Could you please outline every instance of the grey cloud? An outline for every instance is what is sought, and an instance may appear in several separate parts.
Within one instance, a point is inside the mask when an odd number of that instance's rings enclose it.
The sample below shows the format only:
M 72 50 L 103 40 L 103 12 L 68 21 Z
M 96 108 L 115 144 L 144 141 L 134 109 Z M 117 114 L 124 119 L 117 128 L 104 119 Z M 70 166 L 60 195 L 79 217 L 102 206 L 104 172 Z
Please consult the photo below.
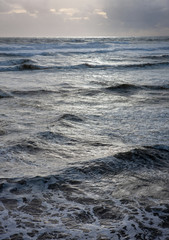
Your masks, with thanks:
M 32 13 L 37 11 L 40 12 L 44 12 L 48 11 L 50 7 L 49 2 L 50 4 L 50 0 L 46 1 L 46 0 L 15 0 L 0 0 L 0 7 L 4 8 L 4 6 L 7 10 L 11 10 L 16 8 L 19 7 L 27 11 L 28 12 Z
M 169 28 L 169 1 L 167 0 L 152 0 L 154 1 L 146 0 L 107 0 L 108 1 L 101 0 L 103 7 L 107 13 L 109 20 L 109 28 L 113 28 L 117 29 L 117 27 L 119 27 L 119 31 L 124 29 L 129 30 L 129 29 L 135 31 L 146 31 L 150 30 L 156 32 L 161 31 L 160 27 L 161 28 Z
M 169 34 L 169 0 L 79 0 L 11 0 L 0 0 L 0 34 L 6 36 L 6 35 L 35 36 L 41 35 L 42 36 L 73 35 L 150 35 L 165 35 Z M 78 9 L 72 15 L 67 13 L 72 9 Z M 24 9 L 18 15 L 16 11 L 11 11 L 18 9 Z M 4 14 L 9 12 L 12 14 Z
M 8 2 L 4 0 L 0 0 L 0 13 L 4 13 L 9 11 L 13 8 L 8 4 Z

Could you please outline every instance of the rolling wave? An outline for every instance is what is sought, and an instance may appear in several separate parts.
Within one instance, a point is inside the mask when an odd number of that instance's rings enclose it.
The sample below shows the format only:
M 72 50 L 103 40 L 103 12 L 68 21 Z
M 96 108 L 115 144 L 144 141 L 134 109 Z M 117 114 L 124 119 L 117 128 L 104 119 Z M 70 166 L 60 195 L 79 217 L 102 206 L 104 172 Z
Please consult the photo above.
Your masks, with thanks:
M 71 138 L 64 135 L 58 132 L 48 131 L 43 131 L 45 132 L 41 132 L 37 134 L 38 137 L 45 140 L 61 144 L 61 145 L 63 144 L 68 145 L 72 145 L 76 143 L 74 142 L 78 142 L 73 138 Z
M 106 48 L 104 45 L 99 48 L 97 46 L 92 48 L 92 47 L 87 48 L 86 46 L 81 48 L 77 48 L 77 46 L 73 46 L 72 48 L 63 47 L 57 48 L 54 47 L 53 49 L 45 50 L 33 51 L 28 49 L 28 52 L 0 52 L 0 57 L 7 57 L 7 58 L 11 57 L 16 58 L 21 57 L 25 57 L 44 56 L 48 57 L 53 56 L 64 55 L 68 56 L 75 55 L 87 55 L 104 54 L 115 53 L 115 54 L 119 52 L 119 53 L 131 51 L 129 52 L 136 52 L 136 53 L 141 51 L 146 52 L 152 52 L 157 50 L 156 48 L 148 48 L 150 49 L 142 48 L 130 48 L 128 47 L 124 48 L 118 47 L 114 48 L 108 47 Z M 164 55 L 152 55 L 146 56 L 142 56 L 142 58 L 155 59 L 168 59 L 168 55 L 166 54 L 162 54 Z M 159 48 L 158 50 L 167 51 L 168 49 L 168 47 L 162 47 L 164 48 Z
M 35 141 L 29 140 L 24 140 L 21 142 L 19 142 L 12 145 L 7 148 L 7 151 L 10 152 L 20 153 L 25 152 L 31 154 L 36 154 L 37 152 L 44 151 L 42 150 L 44 149 L 39 146 L 38 145 Z
M 90 89 L 85 89 L 80 90 L 80 88 L 78 92 L 80 95 L 88 96 L 92 96 L 97 95 L 103 92 L 103 91 L 119 93 L 134 93 L 138 91 L 169 91 L 169 84 L 161 85 L 140 85 L 125 83 L 120 83 L 122 84 L 111 85 L 104 88 L 97 88 L 92 90 Z M 19 97 L 24 97 L 29 96 L 27 97 L 43 95 L 57 94 L 61 94 L 63 90 L 55 90 L 45 89 L 25 90 L 17 90 L 9 91 L 1 89 L 0 90 L 0 99 L 7 98 L 12 98 L 16 96 Z M 68 114 L 66 113 L 60 116 L 59 115 L 58 121 L 65 120 L 76 122 L 81 122 L 85 121 L 80 117 L 72 114 Z
M 103 158 L 96 159 L 88 162 L 78 163 L 78 166 L 69 167 L 64 169 L 57 175 L 53 176 L 53 175 L 45 177 L 36 177 L 25 179 L 25 183 L 28 184 L 29 181 L 34 182 L 35 185 L 40 179 L 46 182 L 53 177 L 58 181 L 65 182 L 71 182 L 76 181 L 80 183 L 83 179 L 94 178 L 98 176 L 105 175 L 115 175 L 120 174 L 127 171 L 134 171 L 141 170 L 141 168 L 146 169 L 158 169 L 162 170 L 169 169 L 169 146 L 165 145 L 155 145 L 153 146 L 145 146 L 137 148 L 132 149 L 127 152 L 120 152 L 114 155 Z M 37 145 L 34 141 L 24 141 L 26 142 L 16 144 L 10 147 L 9 146 L 10 151 L 25 151 L 29 153 L 34 154 L 39 151 L 43 151 L 43 149 Z M 54 133 L 49 131 L 39 133 L 39 138 L 44 138 L 49 140 L 58 139 L 58 141 L 69 141 L 70 139 L 58 133 Z M 73 165 L 77 165 L 74 162 Z
M 0 90 L 0 99 L 5 98 L 9 98 L 13 97 L 11 93 L 8 92 L 1 89 Z
M 0 99 L 7 98 L 12 98 L 16 96 L 19 97 L 23 97 L 27 96 L 29 97 L 33 96 L 46 95 L 58 93 L 61 93 L 58 91 L 51 90 L 45 89 L 29 90 L 17 90 L 9 91 L 5 91 L 1 89 L 0 90 Z
M 169 55 L 167 54 L 164 54 L 160 55 L 152 55 L 144 56 L 141 58 L 149 59 L 158 60 L 162 60 L 169 59 Z
M 168 61 L 164 62 L 156 62 L 152 63 L 148 62 L 146 63 L 126 64 L 114 65 L 108 64 L 104 64 L 84 63 L 75 65 L 57 66 L 43 66 L 31 63 L 29 63 L 26 59 L 24 63 L 24 60 L 21 64 L 12 66 L 2 67 L 0 68 L 0 72 L 11 71 L 25 71 L 44 70 L 58 70 L 62 71 L 67 70 L 74 70 L 96 69 L 104 70 L 109 69 L 116 70 L 135 69 L 143 69 L 148 68 L 153 69 L 151 68 L 165 67 L 169 65 L 169 63 Z
M 119 92 L 123 92 L 136 91 L 147 90 L 162 91 L 160 90 L 168 91 L 169 89 L 169 84 L 163 85 L 139 85 L 124 83 L 120 84 L 118 84 L 116 85 L 110 86 L 106 88 L 105 89 L 109 91 L 116 92 L 116 91 Z
M 83 119 L 82 118 L 72 114 L 65 114 L 61 115 L 58 119 L 59 121 L 62 120 L 66 120 L 76 122 L 83 122 Z
M 153 146 L 147 146 L 140 148 L 133 149 L 127 152 L 125 152 L 119 153 L 113 156 L 108 157 L 104 159 L 100 159 L 88 162 L 86 162 L 83 166 L 71 169 L 74 175 L 77 174 L 76 179 L 80 179 L 89 176 L 94 178 L 95 177 L 101 175 L 114 175 L 122 173 L 120 172 L 132 171 L 136 171 L 142 169 L 140 168 L 154 169 L 152 168 L 158 169 L 162 169 L 169 168 L 169 146 L 160 145 L 157 145 Z M 68 169 L 68 172 L 71 173 L 70 169 Z M 68 176 L 66 170 L 66 176 Z
M 50 90 L 44 89 L 39 89 L 37 90 L 16 90 L 11 92 L 13 96 L 30 96 L 39 95 L 43 95 L 57 93 L 57 91 Z

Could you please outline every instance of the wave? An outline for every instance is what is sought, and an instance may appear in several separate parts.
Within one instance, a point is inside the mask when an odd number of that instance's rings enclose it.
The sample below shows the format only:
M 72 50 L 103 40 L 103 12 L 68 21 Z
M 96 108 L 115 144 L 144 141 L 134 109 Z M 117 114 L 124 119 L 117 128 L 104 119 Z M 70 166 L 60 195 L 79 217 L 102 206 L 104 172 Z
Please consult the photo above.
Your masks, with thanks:
M 66 120 L 76 122 L 83 122 L 83 119 L 75 115 L 71 114 L 65 114 L 61 115 L 58 119 L 59 121 L 62 120 Z
M 168 188 L 169 150 L 168 146 L 159 145 L 155 146 L 148 146 L 142 147 L 108 157 L 83 163 L 78 166 L 69 167 L 55 175 L 31 177 L 7 178 L 0 179 L 1 225 L 1 234 L 3 239 L 9 238 L 22 239 L 27 239 L 31 237 L 38 239 L 63 239 L 67 240 L 80 239 L 159 239 L 167 239 L 168 235 L 168 218 L 169 208 L 168 199 L 169 193 Z
M 56 93 L 58 92 L 50 90 L 44 89 L 39 89 L 37 90 L 16 90 L 11 92 L 13 96 L 27 96 L 42 95 L 46 95 Z
M 166 41 L 168 42 L 169 41 L 169 37 L 167 36 L 147 36 L 145 37 L 75 37 L 77 38 L 71 37 L 60 37 L 48 38 L 42 37 L 34 38 L 30 38 L 10 37 L 1 37 L 0 39 L 0 43 L 3 44 L 47 44 L 54 44 L 61 43 L 59 44 L 68 43 L 90 43 L 91 41 L 94 42 L 118 42 L 116 43 L 123 42 L 121 43 L 135 42 L 139 41 L 141 42 L 148 41 L 152 42 L 153 41 Z
M 87 55 L 100 54 L 115 53 L 115 54 L 119 52 L 127 52 L 129 51 L 134 53 L 135 52 L 141 51 L 152 52 L 157 50 L 156 48 L 148 48 L 150 49 L 144 48 L 133 48 L 125 47 L 127 48 L 118 47 L 114 48 L 108 47 L 107 48 L 103 45 L 104 46 L 96 47 L 98 46 L 92 48 L 92 47 L 83 46 L 80 48 L 75 45 L 70 48 L 65 47 L 63 46 L 59 48 L 57 48 L 55 47 L 48 50 L 43 50 L 35 51 L 31 49 L 30 50 L 28 49 L 29 52 L 0 52 L 0 57 L 14 57 L 12 58 L 25 57 L 44 56 L 48 57 L 49 56 L 67 55 L 65 56 L 78 55 Z M 161 57 L 157 55 L 157 56 L 143 56 L 140 58 L 147 59 L 145 58 L 156 59 L 168 59 L 168 56 L 164 54 Z M 168 47 L 164 47 L 162 48 L 158 48 L 158 50 L 167 51 L 168 49 Z
M 1 89 L 0 90 L 0 99 L 3 98 L 12 98 L 13 97 L 12 94 Z
M 142 148 L 134 149 L 128 152 L 120 153 L 114 155 L 114 157 L 121 160 L 126 161 L 130 164 L 132 162 L 136 164 L 136 168 L 144 167 L 149 168 L 168 168 L 169 166 L 169 146 L 163 145 L 156 145 L 152 146 L 145 146 Z
M 3 66 L 3 64 L 0 68 L 0 72 L 11 71 L 26 71 L 45 70 L 58 70 L 62 71 L 67 70 L 73 70 L 98 69 L 103 70 L 110 69 L 115 70 L 138 69 L 152 68 L 165 67 L 169 65 L 169 61 L 151 62 L 145 62 L 126 64 L 121 64 L 123 63 L 117 64 L 103 64 L 89 63 L 87 62 L 74 65 L 59 65 L 61 66 L 55 65 L 50 66 L 48 65 L 41 65 L 35 61 L 34 61 L 30 59 L 19 59 L 17 60 L 10 60 L 7 64 L 7 66 Z
M 28 71 L 45 70 L 62 70 L 60 71 L 69 70 L 81 69 L 90 68 L 97 68 L 97 66 L 95 65 L 89 64 L 87 63 L 74 65 L 62 66 L 42 66 L 35 64 L 33 64 L 28 62 L 24 62 L 18 65 L 14 64 L 14 66 L 1 67 L 0 70 L 0 72 L 13 71 Z
M 46 67 L 44 67 L 37 65 L 26 63 L 24 63 L 22 64 L 16 68 L 20 71 L 29 70 L 36 70 L 49 69 Z
M 164 54 L 160 55 L 154 55 L 144 56 L 141 58 L 149 59 L 158 60 L 162 60 L 169 59 L 169 55 L 167 54 Z
M 19 142 L 9 147 L 8 148 L 8 152 L 12 152 L 10 151 L 17 153 L 25 152 L 31 154 L 35 154 L 40 151 L 42 151 L 44 150 L 40 147 L 39 147 L 37 143 L 31 140 L 26 141 L 26 140 L 21 141 L 23 142 Z
M 61 66 L 43 67 L 30 64 L 24 64 L 19 67 L 19 70 L 38 70 L 49 69 L 58 70 L 62 70 L 87 69 L 99 69 L 103 70 L 110 69 L 125 70 L 127 67 L 127 69 L 146 68 L 153 68 L 160 67 L 164 66 L 164 67 L 169 65 L 169 62 L 160 62 L 156 63 L 142 63 L 118 65 L 109 65 L 103 64 L 85 63 L 75 65 L 65 66 Z
M 129 69 L 144 68 L 150 68 L 164 66 L 168 66 L 169 64 L 168 60 L 167 62 L 163 62 L 149 63 L 150 62 L 146 63 L 126 64 L 115 65 L 107 64 L 102 64 L 88 63 L 84 63 L 76 65 L 70 66 L 65 66 L 53 67 L 54 70 L 54 68 L 59 69 L 92 69 L 99 69 L 104 70 L 109 69 L 122 70 Z
M 21 97 L 25 96 L 29 96 L 32 97 L 30 96 L 46 95 L 58 93 L 61 93 L 53 90 L 44 89 L 30 90 L 15 90 L 8 92 L 10 91 L 5 91 L 1 89 L 0 90 L 0 99 L 7 98 L 14 98 L 16 96 Z
M 0 66 L 5 67 L 16 66 L 24 64 L 36 64 L 36 61 L 32 60 L 33 59 L 21 58 L 22 59 L 18 58 L 20 59 L 16 58 L 18 59 L 13 59 L 2 61 L 0 62 Z
M 160 90 L 168 91 L 169 89 L 169 84 L 163 85 L 139 85 L 125 83 L 119 84 L 107 87 L 104 89 L 112 92 L 122 92 L 120 93 L 127 92 L 132 92 L 144 90 L 149 90 L 162 91 Z
M 81 90 L 79 89 L 78 93 L 80 93 L 80 95 L 89 96 L 97 95 L 101 93 L 102 93 L 102 91 L 112 92 L 123 93 L 134 93 L 138 91 L 169 91 L 169 84 L 161 85 L 139 85 L 126 83 L 123 83 L 119 84 L 108 86 L 102 89 L 96 89 L 90 90 L 92 89 Z M 16 96 L 19 97 L 27 97 L 45 95 L 55 94 L 59 94 L 62 93 L 62 90 L 55 90 L 45 89 L 25 90 L 17 90 L 9 91 L 11 92 L 1 89 L 0 90 L 0 99 L 7 98 L 12 98 Z M 75 122 L 82 122 L 85 120 L 84 119 L 78 116 L 72 114 L 66 113 L 58 117 L 58 121 L 65 120 Z
M 38 137 L 47 141 L 49 141 L 65 145 L 73 145 L 78 141 L 73 138 L 68 137 L 58 132 L 49 131 L 45 131 L 43 132 L 39 132 L 37 135 Z
M 110 86 L 106 88 L 106 90 L 113 91 L 127 91 L 133 90 L 137 90 L 141 89 L 137 86 L 132 84 L 126 84 L 128 83 L 124 84 L 126 83 L 122 84 L 119 84 L 114 86 Z
M 128 64 L 120 66 L 118 67 L 121 68 L 121 67 L 125 69 L 125 68 L 129 68 L 133 69 L 138 68 L 151 68 L 155 67 L 168 66 L 169 64 L 169 62 L 168 61 L 164 62 L 152 62 L 142 63 Z
M 119 153 L 113 156 L 108 157 L 104 159 L 100 159 L 88 162 L 87 162 L 81 167 L 73 168 L 72 171 L 74 175 L 77 173 L 76 179 L 80 179 L 86 177 L 94 177 L 102 175 L 116 175 L 123 172 L 130 171 L 134 171 L 141 170 L 141 168 L 154 169 L 162 169 L 169 168 L 169 146 L 161 145 L 156 145 L 154 146 L 146 146 L 141 148 L 137 148 L 126 152 Z M 67 177 L 67 171 L 70 173 L 72 169 L 68 169 L 65 173 Z
M 29 63 L 23 63 L 23 64 L 11 66 L 12 67 L 6 66 L 8 67 L 2 67 L 0 68 L 0 72 L 6 72 L 10 71 L 8 72 L 12 71 L 16 72 L 17 71 L 29 71 L 42 70 L 53 69 L 53 67 L 47 67 L 33 64 Z
M 155 145 L 151 146 L 144 146 L 137 148 L 132 149 L 126 152 L 120 152 L 114 155 L 85 162 L 81 163 L 72 163 L 78 166 L 69 167 L 62 170 L 59 174 L 43 177 L 38 177 L 28 178 L 27 181 L 33 181 L 36 185 L 37 179 L 41 179 L 45 182 L 53 177 L 59 181 L 64 182 L 68 182 L 72 183 L 77 181 L 77 183 L 81 183 L 84 179 L 92 178 L 96 178 L 102 175 L 104 176 L 121 174 L 122 172 L 133 171 L 133 172 L 143 169 L 149 169 L 153 170 L 154 169 L 165 170 L 169 169 L 169 146 L 165 145 Z M 37 152 L 43 150 L 43 149 L 39 147 L 37 143 L 33 141 L 25 141 L 22 143 L 18 143 L 8 148 L 13 151 L 25 151 L 32 154 Z M 38 134 L 41 138 L 52 140 L 57 138 L 60 141 L 66 141 L 70 139 L 59 133 L 54 133 L 49 131 L 45 131 Z
M 22 57 L 32 57 L 36 55 L 37 55 L 37 53 L 29 52 L 0 52 L 0 57 L 8 57 L 6 58 L 11 57 L 15 58 Z
M 42 143 L 40 143 L 34 140 L 28 139 L 23 139 L 13 142 L 9 142 L 8 145 L 0 148 L 0 152 L 1 156 L 3 156 L 5 162 L 12 159 L 17 162 L 22 161 L 22 163 L 26 164 L 30 164 L 31 161 L 25 161 L 23 156 L 27 156 L 28 157 L 29 155 L 33 156 L 33 155 L 37 156 L 38 153 L 44 152 L 45 149 L 43 145 L 42 147 Z M 1 135 L 5 135 L 8 133 L 4 131 L 4 134 Z M 21 159 L 22 157 L 22 160 Z
M 2 62 L 1 60 L 1 63 L 0 72 L 11 71 L 16 71 L 33 70 L 40 70 L 44 68 L 45 69 L 47 68 L 43 66 L 39 66 L 36 61 L 29 58 L 20 58 L 22 59 L 18 58 L 20 59 L 14 59 Z

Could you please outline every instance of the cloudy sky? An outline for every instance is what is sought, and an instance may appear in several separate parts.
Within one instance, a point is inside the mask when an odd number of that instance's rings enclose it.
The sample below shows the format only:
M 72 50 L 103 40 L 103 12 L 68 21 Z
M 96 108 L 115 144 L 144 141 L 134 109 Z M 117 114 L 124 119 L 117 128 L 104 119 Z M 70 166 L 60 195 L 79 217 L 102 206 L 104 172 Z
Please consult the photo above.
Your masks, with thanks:
M 38 37 L 77 36 L 122 36 L 169 35 L 169 0 L 0 0 L 0 36 L 2 37 L 9 36 Z

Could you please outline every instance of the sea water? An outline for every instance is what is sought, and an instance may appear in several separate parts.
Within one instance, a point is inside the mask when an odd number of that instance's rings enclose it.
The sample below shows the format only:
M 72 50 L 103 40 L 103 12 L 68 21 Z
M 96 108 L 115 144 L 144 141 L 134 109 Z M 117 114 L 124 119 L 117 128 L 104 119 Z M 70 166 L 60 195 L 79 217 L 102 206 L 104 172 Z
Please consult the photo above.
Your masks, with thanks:
M 128 239 L 167 240 L 169 235 L 169 85 L 169 37 L 146 37 L 142 38 L 0 38 L 0 239 L 82 239 L 122 239 Z

